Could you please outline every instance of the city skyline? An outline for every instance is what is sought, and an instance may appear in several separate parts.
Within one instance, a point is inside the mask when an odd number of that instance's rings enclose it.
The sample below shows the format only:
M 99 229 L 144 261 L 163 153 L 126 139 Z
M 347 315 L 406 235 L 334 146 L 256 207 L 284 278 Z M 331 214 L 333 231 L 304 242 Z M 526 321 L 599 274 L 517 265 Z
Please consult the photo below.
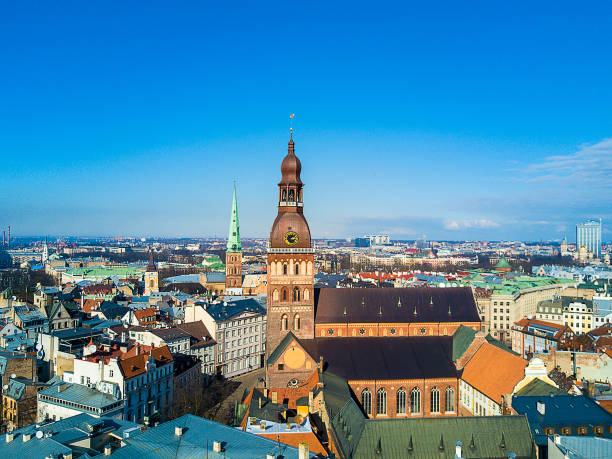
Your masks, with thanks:
M 279 162 L 286 152 L 290 113 L 295 113 L 295 150 L 305 165 L 304 210 L 315 238 L 354 237 L 369 233 L 390 233 L 394 239 L 415 239 L 426 233 L 428 239 L 471 240 L 523 240 L 572 239 L 576 224 L 589 218 L 603 218 L 602 240 L 610 241 L 612 212 L 604 196 L 612 195 L 612 136 L 609 125 L 612 91 L 608 84 L 612 63 L 609 5 L 603 2 L 576 11 L 561 6 L 553 17 L 544 3 L 520 12 L 520 6 L 470 7 L 457 22 L 452 4 L 443 11 L 397 6 L 393 15 L 356 8 L 313 6 L 307 10 L 283 5 L 272 11 L 254 11 L 238 7 L 237 12 L 195 5 L 180 11 L 159 6 L 119 6 L 113 12 L 91 6 L 75 11 L 40 10 L 34 15 L 19 5 L 8 5 L 0 33 L 6 43 L 18 39 L 19 45 L 4 52 L 11 71 L 0 76 L 7 93 L 0 114 L 0 144 L 5 172 L 0 185 L 0 226 L 11 224 L 14 236 L 33 234 L 184 237 L 227 236 L 233 180 L 237 180 L 238 201 L 243 237 L 267 237 L 276 210 L 274 180 L 280 179 Z

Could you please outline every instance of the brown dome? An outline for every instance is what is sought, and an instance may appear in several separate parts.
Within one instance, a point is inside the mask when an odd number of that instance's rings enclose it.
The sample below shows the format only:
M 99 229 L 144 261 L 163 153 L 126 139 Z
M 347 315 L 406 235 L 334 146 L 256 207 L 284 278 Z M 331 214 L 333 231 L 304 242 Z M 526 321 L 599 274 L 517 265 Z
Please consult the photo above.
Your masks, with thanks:
M 274 221 L 270 235 L 270 247 L 275 248 L 311 248 L 311 237 L 308 224 L 302 213 L 294 212 L 279 213 Z M 290 245 L 285 242 L 285 235 L 290 232 L 295 232 L 298 236 L 298 241 L 295 245 Z
M 302 184 L 300 177 L 301 171 L 301 163 L 299 159 L 294 152 L 294 143 L 291 138 L 288 145 L 288 153 L 283 160 L 281 164 L 281 168 L 282 178 L 280 184 Z

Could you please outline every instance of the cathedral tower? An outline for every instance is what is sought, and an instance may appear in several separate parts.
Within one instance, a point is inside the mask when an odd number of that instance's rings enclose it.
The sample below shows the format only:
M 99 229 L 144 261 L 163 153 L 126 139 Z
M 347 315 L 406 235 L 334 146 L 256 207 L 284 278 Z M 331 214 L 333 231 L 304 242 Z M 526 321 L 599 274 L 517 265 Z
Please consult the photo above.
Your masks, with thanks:
M 145 287 L 144 291 L 144 295 L 148 296 L 152 293 L 156 293 L 159 292 L 159 286 L 158 271 L 153 258 L 153 253 L 151 249 L 149 249 L 149 260 L 144 276 Z
M 303 214 L 303 184 L 300 177 L 301 163 L 294 151 L 294 143 L 291 136 L 288 146 L 288 152 L 281 164 L 282 177 L 278 187 L 278 213 L 271 230 L 268 252 L 267 269 L 267 354 L 271 353 L 286 334 L 290 331 L 298 338 L 314 338 L 314 251 L 312 247 L 309 226 Z
M 228 295 L 242 295 L 242 250 L 240 238 L 237 204 L 236 188 L 234 183 L 234 188 L 232 210 L 228 238 L 226 249 L 226 264 L 225 293 Z

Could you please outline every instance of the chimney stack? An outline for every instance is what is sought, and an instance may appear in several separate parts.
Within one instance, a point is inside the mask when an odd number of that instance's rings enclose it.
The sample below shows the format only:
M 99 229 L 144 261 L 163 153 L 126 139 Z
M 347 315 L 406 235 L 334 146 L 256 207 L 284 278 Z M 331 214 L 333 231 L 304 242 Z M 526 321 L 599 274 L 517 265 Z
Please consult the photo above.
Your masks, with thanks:
M 7 432 L 5 437 L 6 443 L 9 443 L 13 441 L 14 436 L 13 432 Z
M 175 426 L 175 436 L 182 436 L 183 434 L 183 427 L 177 426 Z
M 106 456 L 110 456 L 112 452 L 112 448 L 111 445 L 106 445 L 104 448 L 104 455 Z
M 308 443 L 304 442 L 300 442 L 298 447 L 299 449 L 299 454 L 298 459 L 309 459 L 309 447 Z

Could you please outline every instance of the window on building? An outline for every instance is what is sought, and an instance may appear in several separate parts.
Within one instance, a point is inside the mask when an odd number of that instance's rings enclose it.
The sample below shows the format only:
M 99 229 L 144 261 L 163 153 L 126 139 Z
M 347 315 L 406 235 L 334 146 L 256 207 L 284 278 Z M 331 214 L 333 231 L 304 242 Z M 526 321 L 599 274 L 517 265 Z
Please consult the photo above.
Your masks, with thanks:
M 300 330 L 301 326 L 301 319 L 299 314 L 296 314 L 294 317 L 294 329 L 296 330 Z
M 387 411 L 387 394 L 385 389 L 382 388 L 377 391 L 377 415 L 386 415 Z
M 300 291 L 298 287 L 295 287 L 293 291 L 293 301 L 300 301 Z
M 371 415 L 371 393 L 368 389 L 364 389 L 362 392 L 361 396 L 362 400 L 362 406 L 364 411 L 368 416 Z
M 410 397 L 410 412 L 413 414 L 417 414 L 421 412 L 421 392 L 419 388 L 416 387 L 411 390 Z
M 397 392 L 397 413 L 400 414 L 405 414 L 406 412 L 406 391 L 402 388 L 400 388 Z
M 288 317 L 286 314 L 282 314 L 284 315 L 281 318 L 281 331 L 285 331 L 288 330 Z
M 297 262 L 294 267 L 294 273 L 295 275 L 299 275 L 299 265 Z
M 439 413 L 440 411 L 440 393 L 438 388 L 434 387 L 431 391 L 430 406 L 430 412 L 435 413 Z
M 283 266 L 283 274 L 286 275 L 288 274 L 288 266 L 289 265 L 285 264 Z
M 451 412 L 456 410 L 454 408 L 455 400 L 454 401 L 455 396 L 454 389 L 448 386 L 445 392 L 445 411 L 447 412 Z

